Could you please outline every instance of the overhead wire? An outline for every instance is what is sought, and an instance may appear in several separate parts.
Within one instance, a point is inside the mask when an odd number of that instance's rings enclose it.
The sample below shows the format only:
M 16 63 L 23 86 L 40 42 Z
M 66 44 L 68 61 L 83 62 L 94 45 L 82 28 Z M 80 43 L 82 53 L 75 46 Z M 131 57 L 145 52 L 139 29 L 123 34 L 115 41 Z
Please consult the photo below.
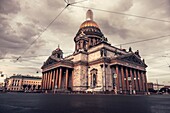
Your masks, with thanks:
M 114 45 L 117 46 L 127 45 L 131 44 L 143 42 L 153 40 L 164 38 L 166 38 L 170 36 L 170 34 L 166 35 L 165 35 L 152 38 L 148 38 L 143 40 L 134 41 L 120 44 Z
M 88 0 L 83 0 L 71 3 L 70 4 L 69 0 L 64 0 L 67 5 L 58 13 L 55 17 L 45 28 L 38 36 L 38 37 L 34 39 L 31 43 L 24 51 L 16 60 L 17 62 L 21 57 L 24 53 L 25 54 L 26 51 L 39 39 L 42 35 L 54 22 L 64 11 L 68 6 L 79 3 L 86 1 Z
M 168 62 L 166 58 L 167 56 L 163 56 L 161 57 L 166 57 L 164 59 L 169 68 L 170 68 L 170 64 Z
M 83 2 L 87 1 L 89 0 L 79 0 L 81 1 L 76 1 L 72 3 L 66 2 L 67 3 L 71 5 L 72 5 Z
M 165 50 L 157 51 L 150 53 L 148 54 L 154 54 L 163 52 L 167 51 L 165 52 L 170 51 L 170 49 Z M 141 56 L 151 56 L 149 55 L 145 55 L 147 54 L 143 55 Z
M 71 4 L 71 6 L 82 8 L 95 10 L 104 12 L 111 13 L 115 14 L 128 16 L 140 18 L 151 20 L 157 21 L 170 23 L 170 21 L 169 20 L 165 20 L 159 19 L 148 17 L 142 16 L 131 14 L 114 11 L 111 11 L 97 8 L 90 7 L 75 5 L 76 4 Z
M 50 56 L 48 55 L 38 55 L 36 56 L 22 56 L 23 59 L 32 58 L 43 57 Z M 13 57 L 8 57 L 0 58 L 0 60 L 9 59 L 15 59 L 19 57 L 11 56 Z M 67 54 L 72 53 L 74 52 L 64 52 L 64 54 Z
M 35 38 L 32 42 L 24 51 L 16 60 L 19 60 L 21 57 L 21 55 L 25 54 L 26 51 L 39 39 L 42 35 L 50 26 L 62 13 L 68 6 L 67 6 L 65 7 L 64 7 L 56 17 L 51 21 L 43 31 L 39 34 L 37 38 Z

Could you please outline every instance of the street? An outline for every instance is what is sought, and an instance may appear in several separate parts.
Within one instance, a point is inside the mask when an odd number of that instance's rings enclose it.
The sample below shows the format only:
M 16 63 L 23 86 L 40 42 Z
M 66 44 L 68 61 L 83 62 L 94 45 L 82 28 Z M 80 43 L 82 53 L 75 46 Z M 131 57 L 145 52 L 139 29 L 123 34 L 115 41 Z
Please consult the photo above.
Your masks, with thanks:
M 19 93 L 3 93 L 1 94 L 0 95 L 0 113 L 169 113 L 170 109 L 170 96 L 168 95 L 162 95 L 142 96 L 134 96 L 112 95 L 88 95 L 76 94 L 78 95 L 70 94 L 47 94 Z

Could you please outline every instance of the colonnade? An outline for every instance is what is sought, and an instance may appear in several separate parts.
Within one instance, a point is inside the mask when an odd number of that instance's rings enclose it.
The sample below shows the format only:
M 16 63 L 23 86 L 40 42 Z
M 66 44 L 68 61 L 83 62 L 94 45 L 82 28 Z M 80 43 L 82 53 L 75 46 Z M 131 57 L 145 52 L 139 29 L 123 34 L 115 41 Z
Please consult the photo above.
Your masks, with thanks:
M 147 83 L 146 72 L 144 71 L 132 68 L 118 65 L 114 66 L 114 68 L 116 76 L 117 77 L 113 77 L 115 80 L 115 85 L 117 89 L 118 93 L 119 92 L 125 93 L 130 91 L 132 92 L 136 91 L 134 92 L 147 92 L 148 88 L 147 87 Z
M 82 49 L 87 50 L 88 48 L 93 46 L 101 42 L 102 40 L 98 38 L 89 38 L 87 42 L 87 40 L 78 40 L 80 41 L 76 42 L 75 49 L 76 50 Z
M 68 76 L 71 74 L 69 74 L 69 70 L 72 71 L 71 69 L 63 67 L 59 67 L 57 68 L 43 72 L 42 75 L 42 88 L 43 90 L 47 90 L 62 89 L 67 89 L 69 85 L 69 78 L 72 76 Z

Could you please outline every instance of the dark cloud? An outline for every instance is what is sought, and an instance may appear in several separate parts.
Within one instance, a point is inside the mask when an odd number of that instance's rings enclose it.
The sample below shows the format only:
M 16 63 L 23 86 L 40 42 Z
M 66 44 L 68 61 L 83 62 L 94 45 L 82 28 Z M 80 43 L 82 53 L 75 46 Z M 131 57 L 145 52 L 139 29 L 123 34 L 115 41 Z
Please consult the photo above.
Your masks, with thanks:
M 120 11 L 122 12 L 127 11 L 133 6 L 133 0 L 124 0 L 126 1 L 121 0 L 119 1 L 118 2 L 119 5 L 115 8 L 115 10 Z
M 14 30 L 10 24 L 10 20 L 0 17 L 0 22 L 1 20 L 0 27 L 0 40 L 1 38 L 0 45 L 0 56 L 3 57 L 7 54 L 19 54 L 23 53 L 24 50 L 34 41 L 36 37 L 41 31 L 41 29 L 40 29 L 32 23 L 33 24 L 28 24 L 16 23 L 18 29 Z M 42 40 L 39 40 L 39 41 L 36 45 L 37 50 L 39 47 L 44 45 L 46 43 Z M 36 51 L 34 48 L 33 51 Z
M 170 17 L 170 1 L 168 0 L 157 0 L 153 2 L 153 0 L 140 0 L 142 1 L 137 1 L 138 4 L 140 4 L 140 9 L 139 7 L 141 15 L 152 17 L 160 19 L 169 19 L 166 17 Z
M 17 13 L 19 10 L 20 12 L 20 5 L 18 1 L 14 0 L 0 0 L 0 13 L 4 14 Z
M 60 0 L 46 0 L 46 1 L 48 8 L 53 9 L 57 9 L 55 8 L 59 9 L 63 7 L 65 5 L 64 1 Z
M 103 20 L 99 22 L 100 25 L 102 29 L 100 30 L 102 30 L 104 34 L 108 35 L 112 35 L 113 36 L 117 35 L 124 39 L 125 38 L 127 38 L 131 36 L 131 32 L 133 32 L 131 30 L 126 28 L 114 25 L 110 25 L 108 21 Z

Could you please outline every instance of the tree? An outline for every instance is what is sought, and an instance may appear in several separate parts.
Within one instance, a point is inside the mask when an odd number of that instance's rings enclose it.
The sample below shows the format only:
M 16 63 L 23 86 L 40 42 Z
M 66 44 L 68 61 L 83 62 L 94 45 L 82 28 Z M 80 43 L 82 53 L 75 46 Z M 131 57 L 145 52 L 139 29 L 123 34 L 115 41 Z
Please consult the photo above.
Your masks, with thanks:
M 32 85 L 28 85 L 28 90 L 30 90 L 31 86 Z
M 26 89 L 27 85 L 25 83 L 23 86 L 24 92 Z
M 33 85 L 33 90 L 37 89 L 36 88 L 36 85 Z
M 41 85 L 38 85 L 38 91 L 41 87 Z

